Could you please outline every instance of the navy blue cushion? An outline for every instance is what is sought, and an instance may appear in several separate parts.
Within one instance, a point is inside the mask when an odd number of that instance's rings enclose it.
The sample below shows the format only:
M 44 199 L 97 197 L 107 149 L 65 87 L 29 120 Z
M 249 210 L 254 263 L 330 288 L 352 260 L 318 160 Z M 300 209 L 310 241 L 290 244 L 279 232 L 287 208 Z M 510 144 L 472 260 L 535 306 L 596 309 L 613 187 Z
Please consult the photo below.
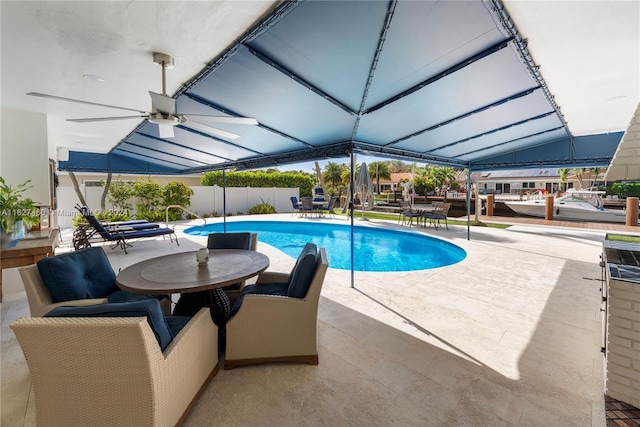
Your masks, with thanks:
M 172 338 L 175 338 L 178 334 L 191 319 L 191 317 L 187 316 L 169 316 L 165 318 L 166 322 L 168 326 Z
M 236 233 L 213 233 L 209 234 L 207 244 L 207 249 L 239 249 L 250 250 L 252 241 L 250 232 L 238 232 Z
M 310 285 L 313 276 L 316 270 L 317 258 L 317 246 L 312 243 L 307 243 L 300 254 L 292 271 L 289 277 L 288 285 L 288 296 L 298 298 L 304 298 Z
M 122 289 L 118 289 L 107 296 L 108 303 L 121 303 L 128 302 L 139 301 L 147 299 L 154 299 L 161 300 L 168 297 L 167 295 L 161 295 L 141 294 L 133 293 Z
M 239 297 L 238 297 L 233 306 L 231 312 L 231 316 L 235 315 L 240 308 L 242 304 L 245 295 L 251 294 L 272 295 L 283 296 L 287 296 L 287 291 L 289 286 L 288 283 L 271 283 L 267 284 L 257 284 L 249 285 L 245 286 Z
M 42 259 L 36 263 L 44 284 L 51 294 L 53 302 L 60 302 L 80 299 L 103 298 L 118 288 L 115 282 L 116 275 L 101 247 L 89 247 L 72 252 Z
M 251 250 L 252 238 L 250 232 L 235 232 L 233 233 L 212 233 L 208 235 L 207 248 L 210 249 L 238 249 Z M 237 283 L 225 286 L 224 285 L 223 290 L 239 290 L 240 286 L 240 283 Z
M 169 327 L 162 313 L 159 301 L 155 299 L 146 299 L 146 300 L 122 303 L 111 303 L 76 307 L 68 306 L 58 307 L 45 314 L 45 317 L 146 317 L 149 324 L 162 350 L 166 348 L 171 341 L 172 337 Z

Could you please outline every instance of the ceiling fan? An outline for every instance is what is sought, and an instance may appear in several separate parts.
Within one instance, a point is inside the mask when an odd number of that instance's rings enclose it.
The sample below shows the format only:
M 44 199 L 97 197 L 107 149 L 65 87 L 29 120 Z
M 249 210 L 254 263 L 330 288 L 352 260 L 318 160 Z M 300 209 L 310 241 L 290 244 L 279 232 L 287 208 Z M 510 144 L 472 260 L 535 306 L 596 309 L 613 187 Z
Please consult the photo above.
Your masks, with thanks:
M 149 91 L 152 102 L 152 108 L 151 112 L 69 98 L 34 92 L 27 93 L 27 95 L 110 108 L 137 112 L 140 115 L 73 119 L 67 119 L 67 121 L 78 122 L 91 122 L 145 118 L 150 122 L 158 125 L 159 134 L 161 138 L 169 138 L 174 137 L 174 126 L 184 124 L 189 128 L 209 134 L 229 139 L 237 139 L 240 135 L 209 126 L 201 122 L 242 124 L 251 125 L 259 124 L 254 118 L 189 114 L 182 114 L 177 112 L 176 100 L 166 94 L 166 68 L 173 68 L 174 62 L 173 58 L 167 54 L 153 53 L 153 61 L 162 67 L 162 94 Z

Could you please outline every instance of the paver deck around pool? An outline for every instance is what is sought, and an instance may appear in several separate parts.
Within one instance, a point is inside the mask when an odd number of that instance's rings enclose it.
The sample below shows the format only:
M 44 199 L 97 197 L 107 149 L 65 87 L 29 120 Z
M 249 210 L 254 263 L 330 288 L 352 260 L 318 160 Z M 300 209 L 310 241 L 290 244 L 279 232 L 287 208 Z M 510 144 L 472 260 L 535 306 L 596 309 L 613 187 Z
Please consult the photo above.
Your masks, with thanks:
M 355 273 L 355 289 L 350 286 L 350 271 L 329 270 L 323 287 L 319 316 L 320 365 L 270 364 L 219 372 L 186 419 L 186 426 L 218 425 L 225 426 L 274 425 L 283 426 L 401 425 L 418 426 L 466 425 L 485 426 L 602 426 L 606 426 L 601 345 L 600 292 L 602 273 L 599 263 L 605 231 L 554 226 L 516 225 L 506 229 L 473 227 L 468 241 L 466 226 L 450 226 L 450 230 L 415 229 L 421 232 L 446 239 L 466 249 L 468 256 L 459 264 L 430 270 L 390 273 Z M 17 270 L 5 270 L 5 297 L 2 303 L 2 426 L 35 426 L 34 400 L 26 363 L 8 324 L 18 317 L 30 315 L 25 295 Z M 127 254 L 104 247 L 115 270 L 153 256 L 203 247 L 207 238 L 180 234 L 180 248 L 161 239 L 137 241 Z M 257 249 L 271 257 L 270 271 L 289 271 L 295 260 L 278 250 L 259 241 Z M 300 221 L 344 222 L 345 218 L 323 219 L 294 218 Z M 292 220 L 289 214 L 263 217 Z M 392 221 L 384 227 L 402 227 Z

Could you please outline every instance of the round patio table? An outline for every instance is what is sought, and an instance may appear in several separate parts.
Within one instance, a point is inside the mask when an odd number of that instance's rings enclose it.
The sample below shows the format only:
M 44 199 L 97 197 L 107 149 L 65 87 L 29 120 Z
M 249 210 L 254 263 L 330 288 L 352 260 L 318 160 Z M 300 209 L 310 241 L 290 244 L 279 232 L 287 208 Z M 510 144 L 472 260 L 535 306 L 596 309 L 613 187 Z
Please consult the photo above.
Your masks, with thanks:
M 173 311 L 174 315 L 192 316 L 201 308 L 205 306 L 210 308 L 212 320 L 219 327 L 220 347 L 224 348 L 226 333 L 226 324 L 230 315 L 230 301 L 222 287 L 243 281 L 259 274 L 269 267 L 269 258 L 261 253 L 249 250 L 221 249 L 210 249 L 207 265 L 199 266 L 196 259 L 196 251 L 176 253 L 146 260 L 125 268 L 116 276 L 116 283 L 120 288 L 134 293 L 151 294 L 167 294 L 182 293 Z

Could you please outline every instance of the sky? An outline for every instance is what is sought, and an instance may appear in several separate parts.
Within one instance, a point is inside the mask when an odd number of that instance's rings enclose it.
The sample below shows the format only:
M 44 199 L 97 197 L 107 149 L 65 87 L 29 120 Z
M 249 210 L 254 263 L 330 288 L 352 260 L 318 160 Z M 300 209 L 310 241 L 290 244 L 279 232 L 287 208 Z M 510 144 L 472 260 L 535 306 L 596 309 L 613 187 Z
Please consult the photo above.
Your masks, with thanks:
M 314 173 L 315 164 L 314 160 L 309 162 L 298 163 L 283 165 L 276 168 L 282 172 L 296 170 L 294 171 L 300 170 L 311 173 Z M 356 158 L 356 162 L 358 165 L 363 162 L 370 163 L 378 161 L 385 161 L 390 159 L 358 154 Z M 349 164 L 350 160 L 348 156 L 343 158 L 336 158 L 328 160 L 322 160 L 318 161 L 320 167 L 323 171 L 326 164 L 331 161 L 340 164 Z M 405 161 L 405 163 L 413 163 L 409 161 Z M 418 163 L 419 166 L 423 166 L 423 164 Z

